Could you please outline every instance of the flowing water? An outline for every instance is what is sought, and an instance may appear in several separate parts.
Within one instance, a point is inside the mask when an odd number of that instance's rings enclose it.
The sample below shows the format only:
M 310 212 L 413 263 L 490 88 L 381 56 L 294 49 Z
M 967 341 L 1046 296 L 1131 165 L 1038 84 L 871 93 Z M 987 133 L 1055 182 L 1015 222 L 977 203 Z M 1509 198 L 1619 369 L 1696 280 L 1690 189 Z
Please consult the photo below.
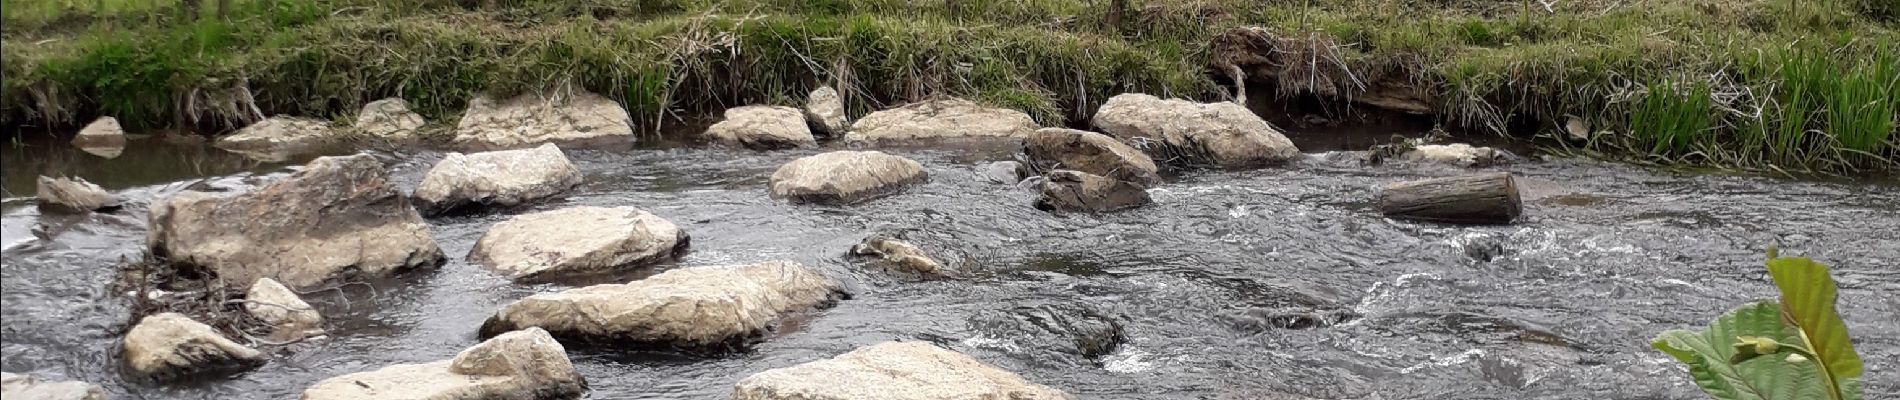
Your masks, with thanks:
M 518 285 L 461 258 L 485 229 L 515 213 L 577 205 L 635 206 L 675 221 L 692 235 L 692 250 L 677 263 L 628 273 L 623 281 L 673 267 L 788 259 L 819 267 L 848 286 L 853 296 L 833 307 L 788 320 L 749 351 L 715 356 L 586 349 L 570 351 L 597 399 L 720 399 L 737 380 L 757 372 L 825 358 L 884 340 L 933 342 L 1089 399 L 1705 399 L 1681 366 L 1647 345 L 1661 330 L 1697 327 L 1743 302 L 1774 296 L 1760 264 L 1769 245 L 1832 264 L 1843 289 L 1841 309 L 1868 364 L 1868 399 L 1900 393 L 1900 184 L 1874 181 L 1821 182 L 1654 170 L 1618 164 L 1540 157 L 1498 168 L 1517 172 L 1526 200 L 1525 216 L 1510 226 L 1464 227 L 1385 220 L 1371 206 L 1377 188 L 1388 182 L 1468 172 L 1442 167 L 1363 166 L 1309 138 L 1296 138 L 1313 156 L 1295 165 L 1247 171 L 1197 171 L 1178 174 L 1152 190 L 1156 205 L 1108 215 L 1054 215 L 1031 208 L 1035 194 L 1024 185 L 991 182 L 982 165 L 1012 157 L 1012 149 L 955 147 L 886 149 L 924 162 L 931 181 L 902 194 L 849 207 L 798 206 L 769 200 L 765 182 L 777 165 L 820 150 L 757 152 L 694 146 L 651 146 L 625 151 L 570 151 L 587 182 L 564 199 L 504 213 L 431 220 L 437 240 L 452 259 L 439 270 L 305 294 L 324 313 L 331 337 L 286 347 L 265 347 L 274 357 L 262 368 L 230 378 L 161 388 L 126 381 L 117 370 L 116 341 L 131 310 L 126 295 L 109 288 L 120 267 L 143 252 L 146 205 L 203 178 L 242 187 L 283 175 L 289 166 L 254 162 L 199 147 L 137 142 L 117 159 L 96 159 L 55 143 L 4 148 L 4 302 L 1 370 L 100 383 L 120 399 L 289 399 L 320 379 L 394 364 L 444 360 L 478 341 L 474 333 L 485 318 L 510 300 L 575 284 Z M 918 281 L 892 277 L 845 255 L 853 243 L 879 232 L 899 233 L 964 272 L 960 280 Z M 86 216 L 41 215 L 28 199 L 35 174 L 77 175 L 101 184 L 130 202 L 122 212 Z M 1092 359 L 1076 354 L 1073 336 L 1089 333 L 1047 322 L 1063 316 L 1092 315 L 1089 326 L 1119 325 L 1126 342 Z M 441 153 L 379 153 L 405 187 L 412 187 Z

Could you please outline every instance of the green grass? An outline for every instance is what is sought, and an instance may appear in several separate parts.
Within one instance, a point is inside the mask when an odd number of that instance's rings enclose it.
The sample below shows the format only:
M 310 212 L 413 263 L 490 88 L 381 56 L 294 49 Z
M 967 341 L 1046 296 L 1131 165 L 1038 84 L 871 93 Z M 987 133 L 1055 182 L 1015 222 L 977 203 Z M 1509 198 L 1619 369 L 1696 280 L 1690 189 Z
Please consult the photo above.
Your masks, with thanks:
M 1710 89 L 1705 83 L 1695 82 L 1685 86 L 1662 82 L 1650 84 L 1641 102 L 1632 109 L 1630 127 L 1632 136 L 1637 143 L 1644 144 L 1648 154 L 1662 156 L 1687 156 L 1699 153 L 1696 147 L 1708 143 L 1714 121 Z
M 196 14 L 178 12 L 177 0 L 0 0 L 6 11 L 0 53 L 0 117 L 6 125 L 72 125 L 92 115 L 114 115 L 133 127 L 236 124 L 254 112 L 332 117 L 381 97 L 402 96 L 434 119 L 454 118 L 469 98 L 574 84 L 621 101 L 643 127 L 750 103 L 795 103 L 818 84 L 839 85 L 854 115 L 931 95 L 959 95 L 1028 112 L 1046 125 L 1085 120 L 1094 107 L 1117 93 L 1142 92 L 1212 101 L 1226 98 L 1213 39 L 1234 26 L 1266 26 L 1284 43 L 1268 60 L 1304 78 L 1276 80 L 1279 96 L 1353 97 L 1379 83 L 1412 82 L 1428 89 L 1435 114 L 1449 124 L 1528 136 L 1543 135 L 1575 117 L 1608 134 L 1591 143 L 1605 153 L 1686 163 L 1841 172 L 1893 167 L 1900 153 L 1895 130 L 1896 22 L 1883 0 L 1724 0 L 1564 1 L 1547 10 L 1537 1 L 1471 0 L 573 0 L 353 0 L 233 0 L 221 19 L 208 3 Z

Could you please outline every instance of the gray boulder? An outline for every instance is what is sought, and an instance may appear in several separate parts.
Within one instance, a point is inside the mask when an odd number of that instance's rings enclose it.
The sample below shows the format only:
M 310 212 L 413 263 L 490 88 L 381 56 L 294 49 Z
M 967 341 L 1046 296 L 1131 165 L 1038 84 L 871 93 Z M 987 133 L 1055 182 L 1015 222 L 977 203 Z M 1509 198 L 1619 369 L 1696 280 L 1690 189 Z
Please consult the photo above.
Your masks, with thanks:
M 82 149 L 99 148 L 122 148 L 126 145 L 127 141 L 123 128 L 115 118 L 107 116 L 99 118 L 85 127 L 76 135 L 71 144 Z
M 1043 128 L 1031 135 L 1025 142 L 1025 153 L 1038 170 L 1067 169 L 1147 185 L 1160 182 L 1158 167 L 1150 157 L 1140 151 L 1109 136 L 1093 132 L 1059 128 Z
M 984 138 L 1024 138 L 1039 127 L 1030 116 L 1019 111 L 985 106 L 963 99 L 947 98 L 919 102 L 892 109 L 874 112 L 853 123 L 851 130 L 844 138 L 848 141 L 882 142 L 928 139 Z
M 413 194 L 418 207 L 425 215 L 437 215 L 483 207 L 510 207 L 559 194 L 578 186 L 582 180 L 582 175 L 559 148 L 552 144 L 544 144 L 530 149 L 492 151 L 472 154 L 450 153 L 431 168 Z
M 790 261 L 769 261 L 748 265 L 692 267 L 675 269 L 626 284 L 606 284 L 535 295 L 510 303 L 484 324 L 481 331 L 484 336 L 531 327 L 539 327 L 565 340 L 614 345 L 662 345 L 693 348 L 734 344 L 761 333 L 786 314 L 813 309 L 838 299 L 840 290 L 836 283 L 805 266 Z
M 296 293 L 275 280 L 268 278 L 261 278 L 250 288 L 244 300 L 244 310 L 253 317 L 272 327 L 271 340 L 278 342 L 290 342 L 324 334 L 321 316 L 316 309 L 300 298 Z
M 260 278 L 270 278 L 297 289 L 354 278 L 384 276 L 402 271 L 438 266 L 444 259 L 426 223 L 386 176 L 383 165 L 367 154 L 345 157 L 320 157 L 286 178 L 244 193 L 211 193 L 186 190 L 152 205 L 146 242 L 156 256 L 182 266 L 199 267 L 214 274 L 230 288 L 247 288 Z
M 54 178 L 41 176 L 36 179 L 36 197 L 40 207 L 44 210 L 59 212 L 85 212 L 110 209 L 118 206 L 117 200 L 102 188 L 80 178 Z
M 967 355 L 922 342 L 886 342 L 848 352 L 834 358 L 760 372 L 737 382 L 731 400 L 834 400 L 857 399 L 947 400 L 1003 399 L 1016 400 L 1048 400 L 1073 398 L 1062 391 L 1028 381 L 1017 374 L 994 367 Z
M 498 101 L 485 97 L 472 98 L 451 142 L 458 148 L 470 151 L 482 151 L 529 148 L 551 143 L 565 148 L 574 147 L 631 145 L 634 140 L 631 118 L 625 109 L 611 99 L 585 91 L 554 91 L 550 93 L 529 93 Z
M 951 273 L 946 267 L 913 244 L 884 235 L 875 235 L 852 247 L 852 255 L 876 257 L 880 260 L 879 264 L 890 271 L 926 278 L 945 278 Z
M 322 380 L 304 391 L 300 400 L 342 400 L 375 399 L 399 400 L 578 399 L 588 390 L 585 378 L 574 368 L 563 347 L 544 330 L 530 328 L 499 335 L 458 353 L 453 359 L 421 364 L 399 364 L 372 371 L 355 373 Z
M 241 129 L 234 133 L 217 139 L 213 146 L 264 161 L 283 161 L 297 155 L 315 153 L 339 144 L 343 138 L 334 131 L 328 122 L 312 119 L 281 116 L 274 116 Z
M 802 113 L 795 108 L 774 106 L 746 106 L 727 109 L 724 113 L 724 120 L 709 127 L 705 134 L 718 142 L 759 150 L 769 150 L 816 146 L 816 140 Z
M 421 115 L 411 110 L 409 104 L 401 98 L 387 98 L 365 104 L 357 114 L 352 126 L 355 131 L 371 139 L 394 143 L 410 143 L 418 140 L 417 132 L 426 122 Z
M 1036 203 L 1036 208 L 1047 211 L 1070 212 L 1108 212 L 1124 210 L 1138 207 L 1152 203 L 1152 199 L 1143 187 L 1136 184 L 1077 171 L 1057 170 L 1044 175 L 1046 179 L 1042 184 L 1041 194 Z
M 804 110 L 805 117 L 816 133 L 832 137 L 844 136 L 849 128 L 848 116 L 845 104 L 839 93 L 828 85 L 812 91 L 808 96 L 806 106 Z
M 1285 136 L 1241 105 L 1227 102 L 1198 103 L 1177 99 L 1161 99 L 1147 94 L 1123 94 L 1112 97 L 1098 110 L 1093 119 L 1094 125 L 1104 133 L 1129 141 L 1152 152 L 1164 152 L 1163 158 L 1186 157 L 1224 167 L 1248 167 L 1281 163 L 1301 157 L 1301 153 Z
M 0 373 L 0 397 L 9 400 L 108 400 L 107 394 L 98 385 L 77 381 L 46 382 L 29 375 L 9 373 Z
M 688 234 L 669 221 L 642 210 L 629 207 L 572 207 L 517 216 L 491 227 L 477 242 L 468 257 L 472 260 L 501 271 L 518 281 L 533 281 L 549 276 L 606 272 L 623 267 L 641 266 L 671 260 L 688 246 Z
M 770 178 L 771 197 L 797 203 L 850 204 L 896 193 L 909 186 L 926 182 L 927 176 L 920 163 L 906 158 L 875 151 L 836 151 L 801 158 L 781 166 Z
M 266 358 L 263 353 L 228 339 L 209 326 L 177 313 L 163 313 L 144 317 L 123 338 L 121 357 L 133 373 L 141 378 L 161 382 L 166 382 L 195 377 L 212 376 L 244 371 L 262 365 Z

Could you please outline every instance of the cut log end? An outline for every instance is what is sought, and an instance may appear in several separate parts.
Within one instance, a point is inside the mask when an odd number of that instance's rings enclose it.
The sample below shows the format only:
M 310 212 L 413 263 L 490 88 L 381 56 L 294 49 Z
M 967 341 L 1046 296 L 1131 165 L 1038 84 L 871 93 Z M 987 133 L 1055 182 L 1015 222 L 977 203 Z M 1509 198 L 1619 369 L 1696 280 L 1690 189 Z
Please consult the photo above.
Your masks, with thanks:
M 1385 187 L 1380 197 L 1379 208 L 1384 215 L 1391 218 L 1459 224 L 1508 224 L 1521 214 L 1521 200 L 1510 173 L 1488 173 L 1395 183 Z

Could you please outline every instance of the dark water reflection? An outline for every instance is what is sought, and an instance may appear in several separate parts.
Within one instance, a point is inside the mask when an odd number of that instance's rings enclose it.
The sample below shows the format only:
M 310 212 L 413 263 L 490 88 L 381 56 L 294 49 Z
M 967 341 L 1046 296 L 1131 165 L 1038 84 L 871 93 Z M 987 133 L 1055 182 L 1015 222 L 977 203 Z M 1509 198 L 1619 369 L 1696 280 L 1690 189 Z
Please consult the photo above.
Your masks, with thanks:
M 764 188 L 775 166 L 817 150 L 766 153 L 710 148 L 645 148 L 620 152 L 570 151 L 588 182 L 566 199 L 519 212 L 579 205 L 636 206 L 668 218 L 693 234 L 693 248 L 679 265 L 708 265 L 785 258 L 820 267 L 852 288 L 855 298 L 790 322 L 753 351 L 714 358 L 591 350 L 572 352 L 598 399 L 723 399 L 734 382 L 752 373 L 832 356 L 865 345 L 893 339 L 933 341 L 1086 398 L 1123 399 L 1580 399 L 1704 399 L 1681 367 L 1647 346 L 1664 329 L 1698 326 L 1737 304 L 1773 295 L 1759 264 L 1768 244 L 1833 264 L 1844 289 L 1842 308 L 1868 364 L 1867 398 L 1900 396 L 1900 248 L 1900 187 L 1884 183 L 1785 181 L 1765 178 L 1664 172 L 1586 161 L 1532 161 L 1506 167 L 1522 176 L 1528 201 L 1524 219 L 1512 226 L 1458 227 L 1386 220 L 1369 208 L 1377 186 L 1397 180 L 1462 173 L 1454 169 L 1360 166 L 1323 153 L 1297 165 L 1262 170 L 1190 172 L 1154 189 L 1155 206 L 1109 215 L 1052 215 L 1031 209 L 1034 192 L 988 181 L 978 172 L 982 163 L 1009 157 L 1007 149 L 890 149 L 925 163 L 932 180 L 908 193 L 852 207 L 795 206 L 771 201 Z M 507 214 L 434 219 L 435 235 L 452 260 L 438 271 L 307 295 L 325 313 L 333 338 L 276 351 L 271 364 L 233 379 L 182 387 L 157 388 L 125 383 L 115 370 L 115 342 L 127 311 L 123 297 L 104 288 L 122 259 L 140 254 L 146 204 L 203 175 L 234 186 L 261 179 L 246 172 L 281 170 L 209 155 L 138 155 L 129 150 L 122 158 L 102 163 L 7 155 L 5 173 L 10 194 L 23 176 L 61 170 L 91 179 L 134 201 L 122 214 L 79 217 L 42 216 L 30 206 L 5 211 L 4 298 L 0 369 L 101 383 L 121 398 L 291 398 L 318 379 L 390 365 L 444 359 L 474 343 L 478 324 L 501 305 L 527 294 L 564 289 L 564 284 L 519 285 L 460 259 L 482 232 Z M 1130 342 L 1095 362 L 990 336 L 970 323 L 978 315 L 1042 304 L 1079 304 L 1118 321 Z M 912 241 L 968 273 L 963 280 L 915 282 L 892 278 L 852 263 L 843 254 L 863 237 L 882 231 L 903 231 Z M 400 181 L 412 186 L 440 154 L 383 155 Z

